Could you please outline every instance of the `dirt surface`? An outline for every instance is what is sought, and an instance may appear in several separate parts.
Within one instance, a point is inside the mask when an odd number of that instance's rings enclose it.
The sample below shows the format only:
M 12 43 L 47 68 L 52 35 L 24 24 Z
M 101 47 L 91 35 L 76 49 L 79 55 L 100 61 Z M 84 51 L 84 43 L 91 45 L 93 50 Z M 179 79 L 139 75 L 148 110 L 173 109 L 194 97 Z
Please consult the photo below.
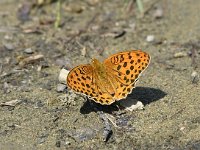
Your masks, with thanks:
M 55 28 L 54 23 L 57 11 L 57 3 L 48 3 L 40 6 L 20 0 L 0 0 L 0 113 L 0 149 L 6 150 L 13 149 L 117 149 L 200 149 L 200 88 L 199 84 L 200 64 L 200 0 L 144 0 L 143 3 L 145 12 L 142 16 L 135 2 L 118 0 L 112 1 L 100 0 L 66 1 L 61 4 L 61 21 L 60 28 Z M 128 49 L 142 49 L 151 55 L 151 62 L 148 68 L 142 75 L 129 99 L 133 97 L 145 105 L 145 110 L 128 111 L 118 108 L 116 104 L 109 106 L 94 106 L 101 109 L 117 123 L 112 125 L 112 133 L 108 141 L 104 142 L 104 122 L 99 116 L 99 112 L 82 96 L 75 94 L 59 85 L 58 75 L 62 66 L 69 68 L 90 62 L 92 57 L 102 61 L 110 55 Z

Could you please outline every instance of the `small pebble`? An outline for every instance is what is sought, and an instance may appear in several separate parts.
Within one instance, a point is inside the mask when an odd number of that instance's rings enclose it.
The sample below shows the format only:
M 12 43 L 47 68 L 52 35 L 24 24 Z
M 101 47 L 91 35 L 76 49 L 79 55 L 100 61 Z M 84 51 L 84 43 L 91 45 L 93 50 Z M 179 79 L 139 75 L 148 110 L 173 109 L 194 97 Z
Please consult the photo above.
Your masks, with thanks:
M 0 103 L 0 106 L 12 106 L 13 107 L 21 103 L 23 101 L 19 99 L 14 99 L 16 100 L 12 100 L 5 102 Z
M 80 142 L 87 141 L 95 137 L 96 133 L 96 131 L 94 129 L 90 128 L 80 128 L 82 129 L 77 129 L 74 133 L 73 132 L 71 136 L 70 134 L 71 137 L 75 139 L 75 141 Z
M 10 87 L 8 83 L 6 82 L 4 82 L 3 87 L 4 89 L 8 89 Z
M 157 9 L 156 10 L 153 15 L 155 19 L 159 19 L 163 17 L 163 9 L 159 8 Z
M 87 0 L 87 3 L 92 6 L 96 5 L 101 1 L 99 0 Z
M 131 118 L 132 117 L 122 116 L 120 118 L 119 116 L 116 120 L 116 125 L 119 127 L 127 127 L 128 126 L 128 122 Z
M 30 92 L 31 90 L 31 88 L 25 85 L 18 88 L 21 92 Z
M 85 58 L 87 51 L 86 46 L 85 48 L 84 46 L 81 50 L 81 56 L 84 56 Z
M 146 41 L 149 42 L 153 42 L 155 39 L 154 35 L 149 35 L 146 37 Z
M 30 48 L 28 48 L 23 51 L 28 54 L 32 54 L 33 52 L 34 51 Z
M 192 83 L 194 84 L 198 83 L 199 79 L 199 74 L 195 71 L 193 71 L 191 75 L 192 79 Z
M 142 102 L 138 101 L 134 100 L 136 99 L 133 99 L 129 100 L 121 101 L 120 104 L 121 105 L 126 108 L 124 109 L 128 111 L 140 110 L 144 109 L 144 106 Z
M 62 84 L 58 84 L 56 89 L 58 93 L 59 92 L 62 92 L 66 89 L 66 85 Z
M 48 136 L 48 134 L 43 134 L 45 135 L 41 135 L 37 140 L 37 143 L 40 144 L 44 143 L 46 140 Z
M 64 68 L 63 67 L 60 71 L 58 79 L 60 83 L 65 84 L 66 84 L 66 79 L 69 73 L 69 70 L 68 70 Z
M 69 4 L 66 8 L 65 6 L 65 10 L 73 13 L 81 13 L 85 8 L 82 6 L 75 3 L 70 5 Z
M 72 143 L 70 141 L 66 140 L 65 145 L 70 145 Z
M 130 25 L 129 23 L 129 27 L 133 30 L 131 31 L 135 31 L 136 27 L 136 24 L 135 23 L 131 23 Z
M 55 60 L 55 62 L 57 65 L 62 67 L 63 66 L 71 66 L 70 59 L 65 57 L 63 58 L 59 58 Z
M 9 43 L 4 43 L 4 46 L 6 49 L 11 51 L 15 49 L 14 48 L 13 44 Z
M 12 40 L 13 38 L 13 37 L 9 35 L 5 35 L 4 38 L 6 40 Z
M 174 58 L 179 58 L 187 56 L 187 53 L 185 52 L 178 52 L 174 54 Z
M 37 108 L 35 109 L 40 108 L 44 106 L 44 102 L 43 104 L 42 101 L 41 102 L 40 100 L 36 102 L 34 108 Z
M 51 90 L 52 88 L 52 83 L 51 82 L 47 82 L 43 87 L 44 89 Z

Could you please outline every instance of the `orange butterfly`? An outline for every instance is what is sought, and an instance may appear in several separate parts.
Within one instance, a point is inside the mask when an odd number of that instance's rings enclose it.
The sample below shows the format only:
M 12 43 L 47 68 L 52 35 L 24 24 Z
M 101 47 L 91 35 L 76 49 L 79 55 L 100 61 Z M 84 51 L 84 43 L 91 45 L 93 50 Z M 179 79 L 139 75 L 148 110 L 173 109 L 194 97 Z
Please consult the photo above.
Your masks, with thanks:
M 120 100 L 127 97 L 127 95 L 131 92 L 134 87 L 137 80 L 142 71 L 147 67 L 150 61 L 150 57 L 147 53 L 140 50 L 130 50 L 132 51 L 121 52 L 110 56 L 109 58 L 105 59 L 103 63 L 99 62 L 96 58 L 92 60 L 91 64 L 80 65 L 72 69 L 69 73 L 67 77 L 67 85 L 72 89 L 77 92 L 84 94 L 94 101 L 103 105 L 109 105 L 116 101 Z

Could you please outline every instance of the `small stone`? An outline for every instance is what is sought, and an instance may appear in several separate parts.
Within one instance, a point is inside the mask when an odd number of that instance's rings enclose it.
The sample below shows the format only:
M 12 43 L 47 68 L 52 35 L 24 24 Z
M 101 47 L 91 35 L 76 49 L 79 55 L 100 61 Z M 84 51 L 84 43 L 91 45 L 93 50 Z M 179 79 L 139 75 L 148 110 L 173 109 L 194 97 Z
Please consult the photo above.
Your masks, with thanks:
M 4 46 L 6 49 L 11 51 L 15 49 L 14 48 L 13 44 L 9 43 L 4 43 Z
M 92 6 L 93 6 L 97 5 L 100 1 L 101 0 L 87 0 L 87 3 Z
M 65 145 L 70 145 L 72 143 L 70 141 L 66 140 Z
M 30 92 L 31 90 L 31 88 L 25 85 L 19 88 L 21 90 L 19 91 L 26 92 Z
M 21 103 L 22 101 L 23 100 L 16 99 L 14 100 L 12 100 L 5 102 L 0 103 L 0 106 L 12 106 L 13 107 Z
M 159 8 L 157 9 L 156 10 L 153 15 L 155 19 L 159 19 L 163 17 L 163 9 Z
M 122 117 L 118 117 L 116 120 L 116 125 L 119 127 L 128 127 L 128 121 L 132 118 L 129 116 L 130 117 L 124 116 L 120 116 Z
M 58 93 L 59 92 L 62 92 L 66 89 L 66 85 L 62 84 L 58 84 L 56 89 Z
M 43 104 L 42 101 L 41 102 L 40 100 L 36 102 L 34 108 L 37 108 L 35 109 L 40 108 L 44 106 L 44 102 Z
M 131 31 L 135 31 L 136 27 L 136 24 L 135 23 L 131 23 L 130 25 L 129 23 L 129 27 L 133 30 Z
M 49 90 L 53 89 L 52 88 L 51 82 L 47 82 L 44 86 L 43 84 L 43 88 Z
M 66 79 L 69 73 L 69 70 L 68 70 L 64 68 L 63 67 L 60 71 L 58 79 L 60 83 L 66 84 Z
M 73 13 L 81 13 L 85 8 L 83 6 L 73 3 L 75 4 L 67 5 L 69 6 L 65 7 L 65 11 L 66 10 Z
M 56 65 L 61 66 L 59 67 L 66 66 L 71 66 L 70 60 L 68 58 L 64 57 L 65 58 L 59 58 L 55 60 Z
M 146 37 L 146 41 L 149 42 L 153 42 L 155 39 L 154 35 L 149 35 Z
M 179 58 L 187 56 L 187 53 L 185 52 L 178 52 L 174 54 L 174 58 Z
M 44 133 L 38 137 L 37 142 L 39 144 L 40 144 L 44 143 L 49 135 L 48 133 Z
M 8 83 L 6 82 L 4 82 L 3 87 L 4 89 L 8 89 L 10 87 Z
M 137 101 L 134 99 L 126 99 L 128 100 L 120 101 L 120 105 L 121 105 L 126 108 L 124 109 L 128 111 L 140 110 L 144 109 L 144 106 L 142 102 L 138 101 Z
M 72 133 L 73 134 L 69 136 L 73 137 L 76 141 L 80 142 L 87 141 L 93 138 L 94 138 L 95 134 L 96 136 L 96 131 L 90 128 L 80 128 L 82 129 L 77 129 L 76 132 Z
M 199 80 L 199 74 L 195 71 L 193 71 L 191 75 L 192 79 L 192 83 L 195 84 L 197 84 Z
M 28 54 L 32 54 L 33 52 L 34 51 L 30 48 L 28 48 L 23 51 Z
M 12 40 L 13 38 L 13 37 L 9 35 L 5 35 L 4 38 L 6 40 Z
M 84 46 L 81 50 L 81 56 L 84 56 L 85 58 L 87 51 L 86 46 L 85 48 Z

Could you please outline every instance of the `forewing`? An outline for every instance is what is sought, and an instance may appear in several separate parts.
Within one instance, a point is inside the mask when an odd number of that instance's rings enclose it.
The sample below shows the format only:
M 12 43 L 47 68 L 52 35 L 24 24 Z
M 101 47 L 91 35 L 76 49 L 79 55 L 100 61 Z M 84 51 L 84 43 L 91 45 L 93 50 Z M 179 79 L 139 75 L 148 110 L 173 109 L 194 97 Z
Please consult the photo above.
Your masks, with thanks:
M 104 61 L 104 65 L 106 66 L 109 76 L 113 76 L 118 82 L 118 84 L 116 86 L 116 92 L 114 96 L 117 100 L 119 100 L 126 97 L 132 90 L 134 88 L 134 84 L 137 80 L 139 76 L 145 69 L 148 65 L 150 60 L 150 56 L 147 53 L 140 50 L 133 50 L 131 51 L 121 52 L 113 55 L 108 58 Z
M 114 102 L 113 97 L 107 93 L 103 93 L 100 88 L 97 80 L 98 80 L 94 73 L 94 69 L 91 65 L 87 64 L 89 65 L 81 65 L 74 68 L 70 71 L 67 77 L 67 85 L 72 89 L 77 92 L 84 94 L 96 102 L 104 105 L 104 104 L 108 105 Z

